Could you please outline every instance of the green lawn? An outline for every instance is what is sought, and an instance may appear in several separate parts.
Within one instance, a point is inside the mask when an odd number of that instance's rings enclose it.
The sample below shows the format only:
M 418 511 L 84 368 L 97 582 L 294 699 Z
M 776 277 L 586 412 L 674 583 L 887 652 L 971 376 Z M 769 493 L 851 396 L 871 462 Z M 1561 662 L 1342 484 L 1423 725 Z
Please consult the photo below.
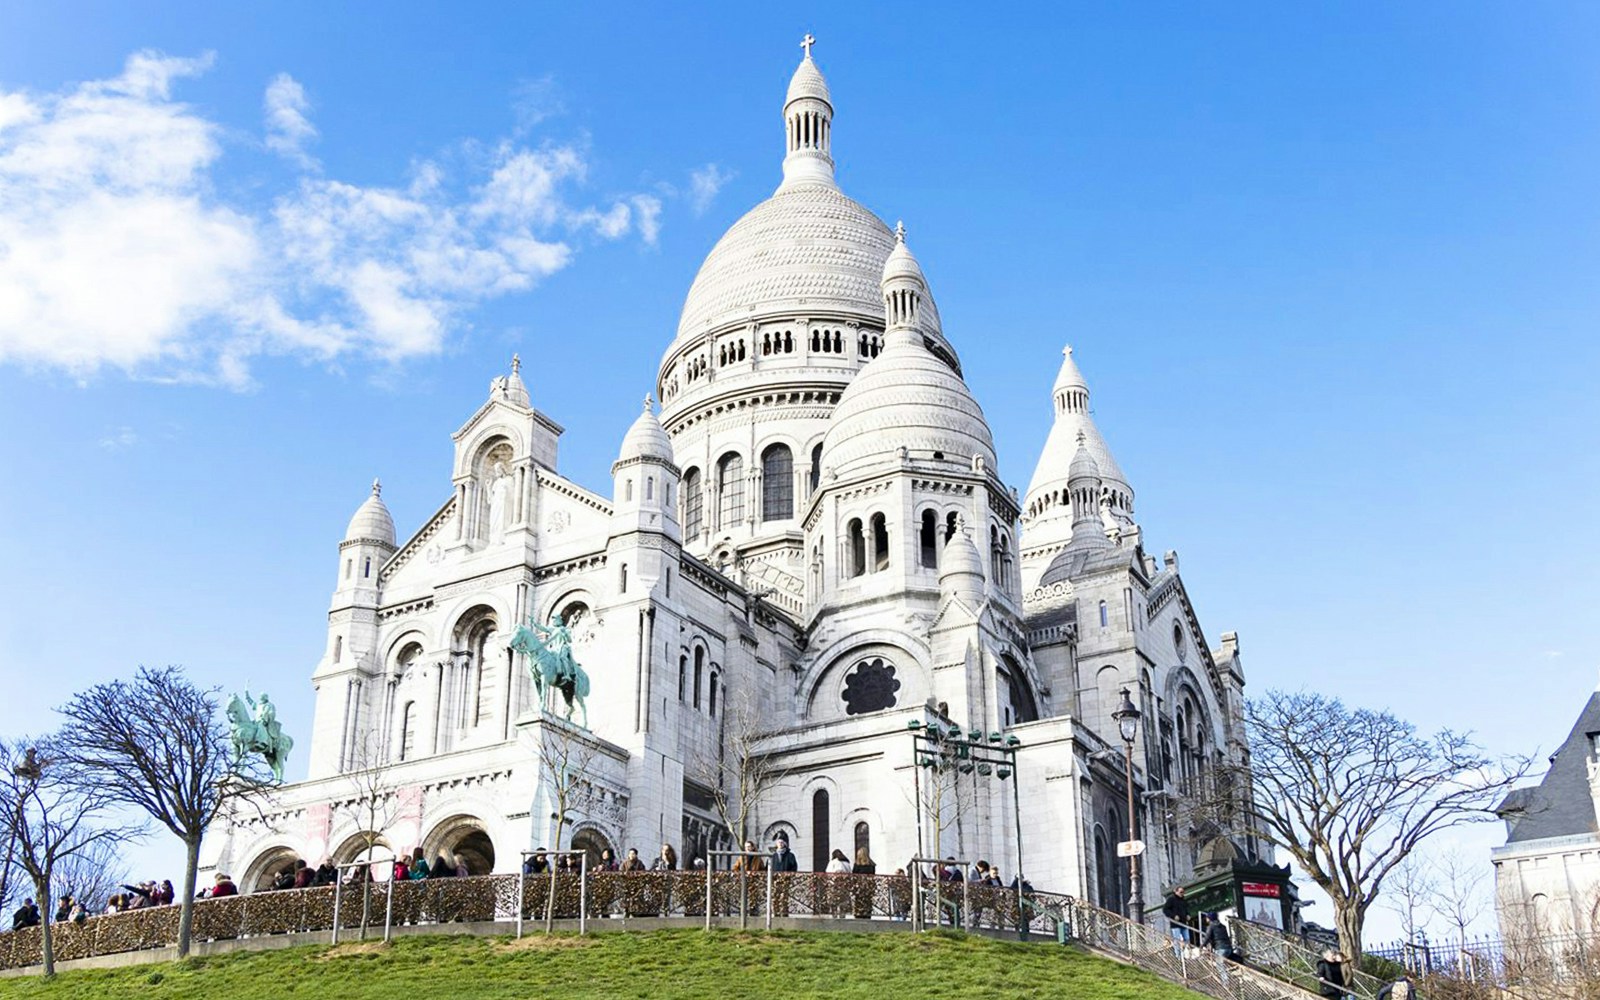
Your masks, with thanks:
M 781 932 L 769 933 L 670 931 L 524 938 L 407 937 L 390 944 L 314 946 L 106 970 L 63 972 L 50 984 L 38 978 L 0 980 L 0 997 L 35 999 L 154 1000 L 203 997 L 207 1000 L 283 1000 L 287 997 L 377 1000 L 522 1000 L 532 997 L 751 1000 L 816 997 L 894 1000 L 899 997 L 1048 997 L 1057 1000 L 1193 1000 L 1197 996 L 1133 969 L 1053 944 L 1022 944 L 942 934 Z

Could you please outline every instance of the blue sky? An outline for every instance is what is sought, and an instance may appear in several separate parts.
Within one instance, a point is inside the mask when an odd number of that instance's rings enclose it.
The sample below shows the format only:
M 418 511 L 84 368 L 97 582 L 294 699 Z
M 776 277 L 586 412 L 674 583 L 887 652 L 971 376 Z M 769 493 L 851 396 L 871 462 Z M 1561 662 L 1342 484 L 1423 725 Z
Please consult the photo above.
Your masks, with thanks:
M 837 104 L 835 147 L 842 187 L 891 222 L 902 217 L 998 444 L 1003 477 L 1025 487 L 1049 426 L 1049 386 L 1064 342 L 1075 345 L 1102 429 L 1133 484 L 1148 546 L 1177 549 L 1210 639 L 1237 628 L 1251 686 L 1320 689 L 1433 726 L 1472 728 L 1496 751 L 1552 750 L 1595 684 L 1596 524 L 1600 177 L 1600 10 L 1576 4 L 813 5 L 803 14 L 743 5 L 271 5 L 0 5 L 0 592 L 0 643 L 9 684 L 0 733 L 38 730 L 72 690 L 147 663 L 182 663 L 206 683 L 269 689 L 302 743 L 341 531 L 375 474 L 404 534 L 448 497 L 450 437 L 518 350 L 536 405 L 565 426 L 561 471 L 605 493 L 615 448 L 651 382 L 695 269 L 723 230 L 778 183 L 782 92 L 808 29 Z

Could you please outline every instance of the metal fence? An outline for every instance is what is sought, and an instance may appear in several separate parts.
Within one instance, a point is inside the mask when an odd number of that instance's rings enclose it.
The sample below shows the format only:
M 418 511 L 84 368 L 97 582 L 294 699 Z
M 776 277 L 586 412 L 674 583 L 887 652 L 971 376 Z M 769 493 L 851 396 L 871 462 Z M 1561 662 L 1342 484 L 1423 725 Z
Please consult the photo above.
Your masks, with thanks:
M 626 920 L 651 917 L 715 918 L 718 923 L 735 922 L 741 914 L 785 918 L 889 920 L 912 924 L 914 894 L 911 877 L 807 873 L 779 874 L 699 871 L 626 873 L 601 872 L 437 878 L 262 892 L 196 901 L 192 937 L 198 942 L 361 928 L 365 911 L 370 925 L 439 925 L 464 922 L 506 922 L 508 934 L 522 920 Z M 1036 892 L 1020 897 L 1014 890 L 924 879 L 916 887 L 922 925 L 1055 934 L 1063 897 Z M 53 947 L 57 962 L 175 945 L 179 908 L 173 905 L 91 917 L 83 924 L 52 924 Z M 16 968 L 40 963 L 41 935 L 38 927 L 0 933 L 0 968 Z

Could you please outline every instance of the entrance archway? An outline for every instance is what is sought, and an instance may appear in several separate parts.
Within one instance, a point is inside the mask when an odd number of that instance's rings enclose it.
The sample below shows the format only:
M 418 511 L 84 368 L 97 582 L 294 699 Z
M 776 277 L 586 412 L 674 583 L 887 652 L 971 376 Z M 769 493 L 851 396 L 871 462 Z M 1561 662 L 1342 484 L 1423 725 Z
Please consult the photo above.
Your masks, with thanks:
M 294 851 L 286 847 L 278 847 L 267 850 L 248 865 L 242 878 L 236 883 L 244 893 L 270 890 L 274 879 L 282 872 L 294 873 L 299 857 Z
M 430 863 L 442 853 L 451 862 L 464 863 L 470 875 L 491 874 L 494 870 L 496 851 L 482 821 L 471 815 L 458 815 L 439 822 L 424 840 L 422 847 Z
M 612 858 L 616 859 L 616 849 L 603 834 L 593 828 L 584 828 L 574 834 L 571 843 L 571 850 L 581 850 L 586 853 L 588 868 L 592 871 L 598 867 L 601 861 L 601 852 L 608 849 L 612 851 Z

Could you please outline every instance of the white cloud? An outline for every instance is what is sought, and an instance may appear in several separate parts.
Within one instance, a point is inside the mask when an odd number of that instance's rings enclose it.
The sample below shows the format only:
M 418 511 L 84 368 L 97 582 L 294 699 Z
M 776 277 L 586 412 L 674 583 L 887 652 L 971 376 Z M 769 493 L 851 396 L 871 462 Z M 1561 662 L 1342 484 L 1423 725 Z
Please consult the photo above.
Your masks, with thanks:
M 131 427 L 125 426 L 109 430 L 98 442 L 98 447 L 107 451 L 116 451 L 125 450 L 134 446 L 140 440 L 137 434 Z
M 397 361 L 440 351 L 467 310 L 486 299 L 526 290 L 570 264 L 580 242 L 637 236 L 649 244 L 658 238 L 660 200 L 647 195 L 622 196 L 604 210 L 573 202 L 588 165 L 576 146 L 548 144 L 536 150 L 504 142 L 454 176 L 446 165 L 472 156 L 415 162 L 403 186 L 358 186 L 306 173 L 264 207 L 226 201 L 216 194 L 223 128 L 170 97 L 174 81 L 204 72 L 213 58 L 179 59 L 142 51 L 129 58 L 120 76 L 45 95 L 0 92 L 0 362 L 69 371 L 81 379 L 109 366 L 145 378 L 249 387 L 251 359 L 269 353 L 333 360 L 348 355 Z M 267 145 L 304 169 L 316 167 L 304 146 L 318 137 L 303 87 L 281 74 L 266 89 Z
M 318 163 L 305 151 L 305 146 L 317 137 L 317 130 L 306 116 L 309 105 L 302 85 L 286 73 L 281 73 L 269 83 L 264 96 L 264 111 L 266 119 L 266 144 L 268 148 L 305 169 L 315 169 Z
M 723 187 L 736 176 L 734 171 L 724 170 L 713 162 L 690 172 L 690 202 L 695 215 L 703 214 Z
M 651 195 L 641 194 L 632 197 L 631 201 L 637 217 L 637 227 L 642 240 L 647 244 L 652 246 L 656 244 L 660 228 L 659 220 L 662 207 L 661 199 Z

